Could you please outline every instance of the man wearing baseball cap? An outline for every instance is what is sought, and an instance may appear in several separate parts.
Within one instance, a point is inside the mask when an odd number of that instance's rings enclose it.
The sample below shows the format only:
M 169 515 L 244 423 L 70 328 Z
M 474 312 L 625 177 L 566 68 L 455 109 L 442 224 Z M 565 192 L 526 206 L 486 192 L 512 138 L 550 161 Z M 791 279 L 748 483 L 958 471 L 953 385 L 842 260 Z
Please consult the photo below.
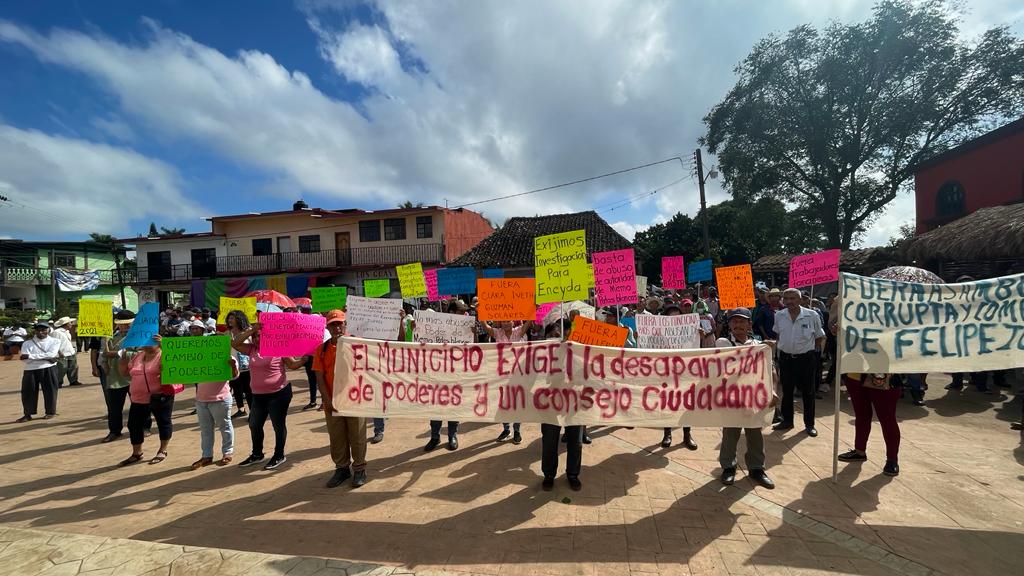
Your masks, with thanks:
M 21 393 L 23 408 L 23 417 L 16 421 L 20 423 L 30 421 L 37 412 L 38 404 L 38 395 L 41 388 L 44 398 L 45 420 L 57 416 L 58 374 L 57 363 L 60 356 L 61 341 L 49 336 L 50 326 L 43 322 L 37 322 L 34 326 L 34 336 L 22 345 L 20 359 L 26 363 L 23 375 Z
M 351 477 L 353 489 L 366 484 L 366 461 L 367 443 L 365 418 L 336 415 L 333 408 L 333 391 L 335 364 L 338 342 L 341 337 L 346 334 L 346 313 L 341 310 L 332 310 L 326 314 L 326 326 L 332 337 L 313 352 L 313 370 L 316 374 L 317 386 L 322 398 L 324 412 L 330 441 L 331 457 L 335 465 L 335 471 L 326 484 L 327 488 L 335 488 Z

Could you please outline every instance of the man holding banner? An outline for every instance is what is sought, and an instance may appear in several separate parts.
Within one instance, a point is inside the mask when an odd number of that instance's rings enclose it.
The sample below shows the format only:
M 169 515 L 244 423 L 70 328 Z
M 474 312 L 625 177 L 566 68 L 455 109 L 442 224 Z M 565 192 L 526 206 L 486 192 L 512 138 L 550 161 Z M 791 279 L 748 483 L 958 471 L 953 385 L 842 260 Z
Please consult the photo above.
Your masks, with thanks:
M 802 295 L 798 289 L 790 288 L 783 291 L 783 302 L 786 307 L 776 313 L 774 330 L 778 337 L 777 345 L 779 361 L 779 367 L 783 393 L 781 412 L 782 422 L 774 426 L 773 430 L 781 431 L 794 429 L 794 394 L 799 389 L 803 403 L 803 419 L 807 435 L 815 438 L 818 434 L 815 425 L 815 406 L 816 382 L 820 377 L 815 378 L 816 362 L 815 352 L 824 345 L 825 335 L 818 312 L 800 306 Z
M 362 487 L 366 482 L 366 461 L 367 443 L 365 418 L 337 415 L 333 408 L 335 369 L 335 363 L 339 338 L 346 334 L 346 313 L 340 310 L 331 310 L 326 317 L 326 327 L 332 337 L 313 352 L 313 369 L 316 375 L 317 386 L 322 398 L 325 417 L 330 441 L 331 457 L 335 465 L 335 471 L 326 484 L 327 488 L 335 488 L 351 477 L 353 488 Z

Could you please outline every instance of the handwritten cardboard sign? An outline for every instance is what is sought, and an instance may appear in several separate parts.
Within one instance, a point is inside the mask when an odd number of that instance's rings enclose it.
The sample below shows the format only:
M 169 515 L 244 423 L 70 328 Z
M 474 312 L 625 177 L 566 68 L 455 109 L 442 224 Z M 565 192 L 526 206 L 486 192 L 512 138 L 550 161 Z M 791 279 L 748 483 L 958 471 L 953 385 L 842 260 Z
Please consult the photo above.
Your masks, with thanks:
M 686 279 L 683 256 L 667 256 L 662 258 L 662 288 L 667 289 L 686 289 Z
M 712 262 L 709 258 L 704 260 L 689 262 L 687 269 L 687 277 L 691 283 L 697 283 L 710 282 L 712 279 Z
M 534 279 L 524 278 L 507 278 L 505 279 L 478 279 L 478 287 L 477 291 L 478 301 L 477 313 L 480 321 L 494 321 L 533 320 L 536 315 L 536 307 L 534 303 Z
M 386 278 L 384 279 L 367 279 L 363 281 L 363 289 L 364 297 L 371 298 L 383 297 L 389 295 L 391 291 L 390 280 Z
M 397 266 L 396 270 L 399 281 L 402 298 L 414 298 L 427 296 L 427 290 L 422 267 L 422 263 L 415 263 Z
M 719 305 L 722 310 L 729 310 L 741 307 L 753 308 L 755 304 L 751 266 L 749 263 L 730 267 L 720 267 L 715 269 L 719 299 Z
M 221 325 L 226 325 L 226 318 L 227 314 L 235 310 L 241 311 L 250 323 L 256 321 L 256 297 L 235 298 L 222 296 L 220 300 L 217 323 Z
M 504 278 L 504 270 L 500 268 L 490 268 L 482 270 L 482 278 Z
M 381 340 L 394 340 L 399 336 L 400 314 L 402 307 L 402 300 L 386 298 L 370 298 L 351 296 L 347 300 L 346 325 L 349 333 L 357 337 Z
M 109 337 L 113 336 L 113 313 L 111 300 L 95 299 L 79 299 L 79 312 L 77 326 L 77 336 L 88 336 Z
M 638 300 L 647 296 L 648 286 L 648 277 L 644 276 L 637 276 L 636 279 L 637 288 Z
M 121 348 L 136 348 L 155 345 L 156 343 L 153 337 L 159 333 L 159 315 L 160 311 L 158 302 L 148 302 L 141 306 L 138 313 L 132 322 L 131 326 L 127 334 L 121 343 Z
M 161 380 L 163 384 L 190 384 L 229 381 L 232 377 L 230 336 L 208 336 L 164 338 L 161 343 Z
M 448 294 L 442 295 L 438 289 L 438 273 L 439 269 L 430 269 L 424 271 L 424 280 L 426 285 L 428 301 L 437 302 L 441 300 L 450 298 Z
M 574 342 L 556 342 L 501 344 L 424 344 L 416 342 L 379 342 L 353 338 L 340 339 L 335 371 L 334 408 L 344 416 L 408 418 L 488 422 L 524 422 L 563 425 L 603 425 L 653 427 L 676 427 L 681 426 L 762 428 L 772 416 L 772 352 L 767 345 L 698 350 L 654 350 L 598 348 Z
M 553 309 L 561 303 L 555 302 L 538 305 L 536 309 L 535 323 L 543 325 L 544 319 L 549 313 Z
M 442 268 L 437 272 L 438 290 L 440 293 L 458 295 L 475 294 L 477 288 L 476 284 L 477 276 L 475 268 L 469 267 Z
M 312 312 L 325 312 L 337 309 L 341 310 L 345 308 L 347 293 L 347 288 L 343 286 L 339 287 L 313 287 L 309 289 L 312 299 Z
M 295 313 L 261 313 L 260 318 L 261 327 L 259 341 L 259 354 L 264 357 L 286 357 L 303 356 L 311 353 L 324 342 L 325 317 L 318 315 Z
M 700 337 L 699 333 L 700 323 L 699 315 L 694 313 L 669 316 L 642 314 L 635 316 L 637 348 L 662 349 L 689 349 L 700 348 Z
M 592 255 L 596 293 L 597 306 L 606 306 L 624 304 L 634 304 L 638 302 L 635 261 L 633 248 L 620 250 L 596 253 Z
M 589 319 L 581 315 L 575 318 L 570 336 L 571 341 L 594 346 L 623 347 L 629 334 L 627 328 Z
M 585 300 L 589 298 L 588 281 L 589 268 L 586 256 L 586 236 L 584 230 L 568 232 L 538 237 L 534 239 L 535 258 L 536 303 L 563 302 L 575 300 Z
M 789 275 L 789 287 L 796 288 L 809 286 L 837 281 L 839 276 L 839 266 L 841 251 L 836 249 L 792 257 L 790 262 Z
M 414 315 L 415 323 L 413 337 L 415 341 L 427 343 L 472 343 L 475 339 L 476 318 L 472 316 L 415 310 Z

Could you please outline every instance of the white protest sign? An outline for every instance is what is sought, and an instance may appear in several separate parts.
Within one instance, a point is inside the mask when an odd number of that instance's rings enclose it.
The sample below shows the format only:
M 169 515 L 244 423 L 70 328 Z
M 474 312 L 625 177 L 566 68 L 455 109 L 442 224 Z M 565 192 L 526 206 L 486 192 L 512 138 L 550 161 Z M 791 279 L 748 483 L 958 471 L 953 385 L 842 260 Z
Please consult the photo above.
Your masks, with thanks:
M 648 278 L 645 276 L 636 276 L 637 285 L 638 299 L 643 299 L 647 297 Z
M 957 284 L 920 284 L 865 277 L 844 273 L 840 276 L 840 300 L 839 317 L 842 344 L 839 366 L 840 373 L 898 373 L 963 372 L 1024 367 L 1024 274 Z
M 642 350 L 591 346 L 578 343 L 553 341 L 495 344 L 428 344 L 390 341 L 386 342 L 344 337 L 338 343 L 335 378 L 334 407 L 340 415 L 363 417 L 391 417 L 490 422 L 527 422 L 571 425 L 750 427 L 765 426 L 772 413 L 772 350 L 766 345 L 700 350 Z
M 471 316 L 417 310 L 413 313 L 415 322 L 413 337 L 416 342 L 433 343 L 470 343 L 474 342 L 476 318 Z
M 636 314 L 637 331 L 636 335 L 638 348 L 653 349 L 691 349 L 700 348 L 700 319 L 698 314 L 686 314 L 671 316 L 663 316 L 647 314 Z
M 346 323 L 348 332 L 355 336 L 380 340 L 392 340 L 397 338 L 399 333 L 400 315 L 402 308 L 402 300 L 385 298 L 370 298 L 354 296 L 348 296 L 346 304 Z

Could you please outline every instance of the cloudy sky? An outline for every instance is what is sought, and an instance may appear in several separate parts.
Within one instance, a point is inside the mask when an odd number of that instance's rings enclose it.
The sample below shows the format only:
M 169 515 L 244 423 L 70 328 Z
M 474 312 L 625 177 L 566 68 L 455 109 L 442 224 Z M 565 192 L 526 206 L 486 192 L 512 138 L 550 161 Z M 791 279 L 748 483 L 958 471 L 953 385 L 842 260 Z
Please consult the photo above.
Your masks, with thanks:
M 303 0 L 297 2 L 77 1 L 7 2 L 0 11 L 0 196 L 0 235 L 30 239 L 79 239 L 93 231 L 125 236 L 145 231 L 150 221 L 194 231 L 209 230 L 203 216 L 288 209 L 297 198 L 322 208 L 383 208 L 407 201 L 456 206 L 678 156 L 684 159 L 582 185 L 475 206 L 492 218 L 594 209 L 627 236 L 678 212 L 696 213 L 696 182 L 688 176 L 690 157 L 703 130 L 702 117 L 733 85 L 733 67 L 760 37 L 799 25 L 865 19 L 872 3 L 858 0 L 721 1 L 700 3 L 672 1 L 370 2 Z M 995 24 L 1009 24 L 1024 35 L 1024 5 L 1012 0 L 967 1 L 964 32 L 968 36 Z M 885 242 L 914 211 L 908 194 L 895 202 L 865 239 L 866 246 Z M 708 202 L 724 201 L 728 194 L 713 180 Z

